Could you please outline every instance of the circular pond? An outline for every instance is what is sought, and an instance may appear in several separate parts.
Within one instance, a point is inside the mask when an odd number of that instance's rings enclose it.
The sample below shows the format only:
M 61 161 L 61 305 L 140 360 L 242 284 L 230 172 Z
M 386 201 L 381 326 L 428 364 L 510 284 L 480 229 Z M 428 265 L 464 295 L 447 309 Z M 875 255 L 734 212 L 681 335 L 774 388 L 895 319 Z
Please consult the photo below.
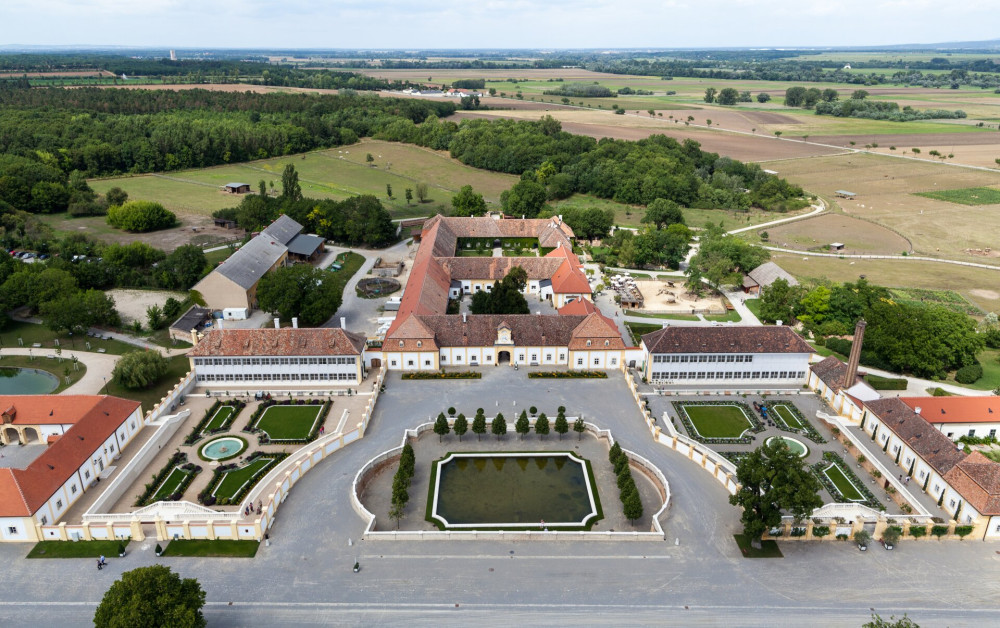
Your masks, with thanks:
M 806 457 L 808 455 L 809 451 L 808 447 L 800 441 L 790 437 L 778 436 L 774 436 L 766 439 L 766 444 L 771 444 L 773 441 L 778 440 L 783 441 L 790 451 L 802 458 Z
M 243 452 L 247 447 L 247 442 L 240 438 L 231 436 L 226 436 L 211 441 L 207 443 L 200 449 L 199 454 L 203 459 L 220 461 L 232 458 Z
M 59 381 L 57 377 L 47 372 L 35 369 L 15 368 L 0 368 L 0 394 L 49 394 L 59 386 Z

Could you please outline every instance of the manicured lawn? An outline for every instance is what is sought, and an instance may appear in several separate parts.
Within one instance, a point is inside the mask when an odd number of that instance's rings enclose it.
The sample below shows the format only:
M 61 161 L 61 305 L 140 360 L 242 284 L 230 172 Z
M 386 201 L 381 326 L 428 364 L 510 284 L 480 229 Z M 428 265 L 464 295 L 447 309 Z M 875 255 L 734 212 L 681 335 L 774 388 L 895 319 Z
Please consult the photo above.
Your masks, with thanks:
M 663 326 L 659 324 L 651 324 L 628 322 L 626 320 L 625 324 L 631 333 L 634 345 L 638 347 L 642 336 L 649 333 L 660 330 Z
M 972 187 L 966 188 L 916 193 L 916 195 L 958 204 L 967 205 L 979 205 L 1000 204 L 1000 189 L 984 187 Z
M 32 358 L 28 356 L 14 355 L 4 355 L 0 360 L 0 368 L 30 368 L 48 372 L 55 376 L 59 379 L 59 384 L 52 394 L 58 394 L 81 379 L 87 371 L 86 367 L 81 361 L 75 370 L 71 359 L 64 358 L 61 363 L 56 359 L 49 359 L 40 355 L 50 355 L 47 351 L 45 354 L 39 354 Z M 67 382 L 65 371 L 69 367 L 69 381 Z
M 738 312 L 734 310 L 732 310 L 722 315 L 704 315 L 705 320 L 715 322 L 739 322 L 743 319 Z
M 233 557 L 250 558 L 254 557 L 260 545 L 259 541 L 247 540 L 236 540 L 220 539 L 218 540 L 175 540 L 170 542 L 163 552 L 162 556 L 201 557 Z
M 270 440 L 292 440 L 307 439 L 322 409 L 323 405 L 311 404 L 299 406 L 272 406 L 266 409 L 258 421 L 256 427 L 267 433 Z
M 744 304 L 750 312 L 754 314 L 755 317 L 760 318 L 760 304 L 759 299 L 747 299 Z
M 804 426 L 802 424 L 791 410 L 787 406 L 781 405 L 777 405 L 772 407 L 773 412 L 789 427 L 795 429 L 800 429 Z
M 65 350 L 97 351 L 102 349 L 111 354 L 120 354 L 138 349 L 138 347 L 115 340 L 101 340 L 84 335 L 71 337 L 65 334 L 53 332 L 45 325 L 12 321 L 8 327 L 0 335 L 0 347 L 18 347 L 29 348 L 36 343 L 40 343 L 43 347 L 34 349 L 36 354 L 41 355 L 53 352 L 55 348 L 55 339 L 59 340 L 61 348 Z M 18 339 L 23 340 L 23 344 L 19 344 Z M 91 348 L 86 347 L 89 341 Z
M 993 390 L 1000 387 L 1000 350 L 992 349 L 985 349 L 976 356 L 983 368 L 983 376 L 978 380 L 972 384 L 968 385 L 960 384 L 954 380 L 954 372 L 950 373 L 946 381 L 951 384 L 962 386 L 978 390 Z M 4 358 L 5 363 L 8 358 Z
M 828 477 L 841 494 L 843 498 L 849 501 L 857 501 L 859 502 L 867 500 L 864 496 L 841 469 L 839 465 L 835 463 L 824 470 L 824 474 Z
M 154 494 L 149 500 L 150 503 L 165 500 L 176 491 L 184 481 L 187 476 L 188 472 L 184 471 L 178 467 L 174 467 Z
M 707 438 L 737 438 L 742 435 L 744 431 L 753 427 L 752 423 L 740 407 L 725 405 L 704 405 L 691 406 L 685 405 L 684 407 L 694 427 L 701 436 Z
M 213 493 L 217 498 L 231 498 L 237 494 L 245 484 L 264 472 L 274 464 L 275 460 L 271 458 L 258 458 L 247 465 L 241 468 L 232 471 L 226 472 Z
M 761 542 L 761 549 L 757 549 L 751 546 L 751 541 L 743 535 L 737 533 L 734 538 L 741 551 L 742 555 L 747 558 L 784 558 L 775 540 L 766 540 Z
M 234 411 L 234 406 L 220 406 L 212 418 L 203 429 L 203 433 L 211 431 L 211 430 L 221 428 L 233 413 Z
M 648 313 L 632 310 L 626 310 L 625 313 L 628 316 L 656 319 L 681 320 L 688 321 L 696 321 L 700 319 L 695 315 L 680 314 Z
M 36 544 L 28 554 L 26 558 L 86 558 L 95 560 L 103 554 L 106 558 L 118 557 L 118 549 L 119 541 L 95 540 L 91 541 L 43 541 Z

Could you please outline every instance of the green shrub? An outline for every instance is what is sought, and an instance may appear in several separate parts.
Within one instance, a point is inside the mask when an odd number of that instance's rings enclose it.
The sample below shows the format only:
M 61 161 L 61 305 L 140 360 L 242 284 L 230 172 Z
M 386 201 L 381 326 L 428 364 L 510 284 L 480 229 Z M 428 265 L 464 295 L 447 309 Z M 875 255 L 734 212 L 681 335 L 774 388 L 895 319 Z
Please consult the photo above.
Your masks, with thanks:
M 129 201 L 122 205 L 110 207 L 107 213 L 107 223 L 116 228 L 132 232 L 146 232 L 169 228 L 175 226 L 178 222 L 175 214 L 166 209 L 161 204 L 150 201 Z
M 819 538 L 824 537 L 830 534 L 830 530 L 829 526 L 814 526 L 812 533 L 814 537 Z
M 926 535 L 927 531 L 926 526 L 911 526 L 909 529 L 909 535 L 915 538 L 920 538 Z
M 983 375 L 983 367 L 979 364 L 973 364 L 962 367 L 955 372 L 955 381 L 961 384 L 972 384 L 979 380 Z
M 931 534 L 939 538 L 947 534 L 948 530 L 948 525 L 934 525 L 931 529 Z
M 852 343 L 845 339 L 834 337 L 826 338 L 825 344 L 826 348 L 843 355 L 849 355 Z
M 973 526 L 969 525 L 964 525 L 962 526 L 956 526 L 954 533 L 963 539 L 973 531 Z
M 157 350 L 140 350 L 130 352 L 123 355 L 114 366 L 112 373 L 113 380 L 122 386 L 131 390 L 137 390 L 146 389 L 157 383 L 165 375 L 169 368 L 169 364 L 166 358 Z

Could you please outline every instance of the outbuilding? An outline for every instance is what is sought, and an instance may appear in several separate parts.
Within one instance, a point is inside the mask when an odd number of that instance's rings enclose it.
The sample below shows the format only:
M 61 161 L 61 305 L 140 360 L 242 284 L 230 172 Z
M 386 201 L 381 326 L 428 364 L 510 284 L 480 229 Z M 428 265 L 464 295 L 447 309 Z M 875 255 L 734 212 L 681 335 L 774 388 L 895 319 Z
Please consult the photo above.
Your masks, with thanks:
M 246 183 L 236 182 L 229 182 L 224 187 L 224 191 L 231 194 L 242 194 L 249 193 L 251 188 L 250 184 Z

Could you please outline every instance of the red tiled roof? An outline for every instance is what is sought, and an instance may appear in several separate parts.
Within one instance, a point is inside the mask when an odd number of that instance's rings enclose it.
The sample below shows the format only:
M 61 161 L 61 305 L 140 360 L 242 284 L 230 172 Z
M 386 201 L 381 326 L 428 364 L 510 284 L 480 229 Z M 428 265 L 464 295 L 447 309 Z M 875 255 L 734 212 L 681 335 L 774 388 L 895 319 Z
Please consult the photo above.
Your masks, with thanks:
M 624 349 L 626 345 L 616 325 L 597 311 L 589 315 L 574 329 L 572 338 L 569 344 L 569 350 L 617 350 Z
M 351 333 L 339 328 L 298 328 L 266 329 L 222 329 L 208 332 L 200 342 L 187 353 L 187 357 L 218 356 L 301 356 L 324 355 L 361 355 L 365 345 L 365 337 Z
M 855 381 L 846 386 L 844 381 L 847 373 L 847 365 L 832 355 L 809 367 L 835 394 L 845 388 L 849 388 L 861 380 L 856 376 Z
M 552 284 L 553 292 L 559 294 L 591 294 L 591 289 L 585 273 L 577 257 L 568 247 L 558 247 L 546 255 L 547 258 L 561 258 L 566 259 L 552 277 Z
M 666 327 L 643 336 L 642 341 L 651 353 L 662 354 L 667 353 L 798 353 L 811 354 L 813 349 L 789 327 L 783 326 L 752 327 L 748 326 L 725 327 L 703 326 L 687 326 L 683 327 Z
M 13 417 L 12 425 L 32 425 L 73 424 L 100 402 L 101 396 L 81 395 L 6 395 L 0 397 L 0 407 L 6 408 L 1 414 Z
M 936 429 L 921 416 L 917 414 L 898 398 L 894 397 L 864 402 L 865 406 L 889 429 L 893 432 L 915 452 L 943 476 L 966 456 L 953 441 Z
M 70 478 L 140 405 L 138 402 L 107 396 L 86 397 L 97 401 L 86 409 L 79 412 L 73 426 L 25 469 L 0 469 L 0 516 L 31 516 Z M 16 397 L 15 405 L 25 397 Z
M 956 465 L 944 475 L 944 479 L 980 514 L 990 516 L 1000 515 L 1000 465 L 987 458 L 976 450 Z
M 575 300 L 557 310 L 559 315 L 570 315 L 585 316 L 598 311 L 598 309 L 589 299 L 575 299 Z
M 933 424 L 944 423 L 1000 423 L 1000 397 L 994 396 L 983 396 L 971 397 L 952 396 L 948 397 L 900 397 L 902 401 L 912 409 L 921 408 L 920 414 L 929 422 Z
M 564 263 L 563 260 L 556 259 L 523 257 L 448 257 L 437 260 L 453 280 L 468 280 L 472 279 L 487 280 L 501 280 L 515 267 L 523 268 L 526 272 L 528 280 L 550 279 Z

